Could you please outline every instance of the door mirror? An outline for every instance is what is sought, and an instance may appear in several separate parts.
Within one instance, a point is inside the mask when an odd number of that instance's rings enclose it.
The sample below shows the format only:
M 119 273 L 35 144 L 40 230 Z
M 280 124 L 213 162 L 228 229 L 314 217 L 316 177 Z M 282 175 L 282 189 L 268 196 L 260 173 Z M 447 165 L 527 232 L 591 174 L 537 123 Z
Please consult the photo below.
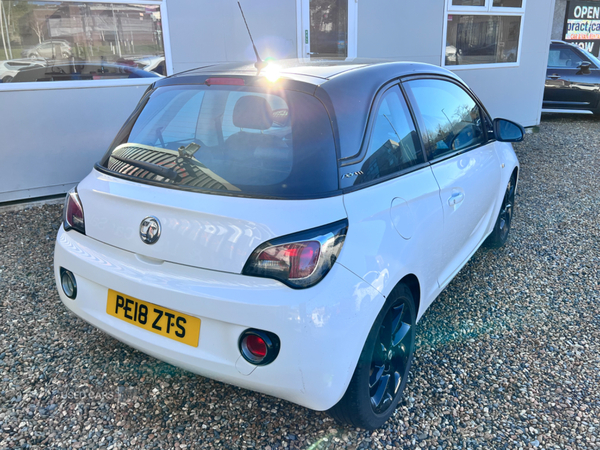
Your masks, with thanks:
M 578 66 L 579 70 L 580 68 L 580 73 L 585 74 L 589 74 L 592 72 L 590 71 L 591 63 L 588 61 L 582 61 Z
M 522 126 L 514 122 L 504 119 L 496 118 L 498 119 L 494 119 L 493 124 L 494 134 L 497 141 L 504 142 L 519 142 L 523 140 L 525 132 Z

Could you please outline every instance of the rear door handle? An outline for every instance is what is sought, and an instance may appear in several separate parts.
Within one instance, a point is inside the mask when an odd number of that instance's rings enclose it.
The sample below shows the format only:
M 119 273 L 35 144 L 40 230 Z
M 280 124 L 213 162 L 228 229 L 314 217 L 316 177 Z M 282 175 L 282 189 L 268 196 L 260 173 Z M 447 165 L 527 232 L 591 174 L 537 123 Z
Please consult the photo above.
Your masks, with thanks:
M 561 77 L 561 76 L 557 74 L 552 74 L 554 75 L 549 75 L 548 78 L 556 80 L 556 79 L 560 79 Z
M 448 199 L 448 203 L 450 206 L 454 206 L 461 203 L 464 199 L 464 194 L 461 192 L 456 192 Z

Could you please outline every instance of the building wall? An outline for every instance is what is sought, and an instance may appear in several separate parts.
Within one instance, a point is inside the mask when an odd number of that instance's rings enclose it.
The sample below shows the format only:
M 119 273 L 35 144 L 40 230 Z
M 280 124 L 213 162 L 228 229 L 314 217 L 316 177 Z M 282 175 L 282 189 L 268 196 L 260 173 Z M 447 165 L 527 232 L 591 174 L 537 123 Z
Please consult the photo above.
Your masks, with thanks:
M 387 58 L 422 62 L 441 65 L 444 11 L 445 0 L 398 1 L 394 0 L 371 0 L 358 2 L 358 57 Z
M 554 14 L 552 28 L 551 39 L 556 40 L 562 40 L 563 37 L 564 25 L 566 15 L 566 11 L 568 0 L 556 0 L 555 3 Z
M 171 29 L 171 42 L 174 71 L 177 72 L 200 66 L 204 62 L 245 61 L 256 59 L 236 0 L 170 0 L 168 4 Z M 243 2 L 244 13 L 262 59 L 273 57 L 280 59 L 297 57 L 297 29 L 296 2 L 292 0 L 255 0 Z
M 492 116 L 510 119 L 527 126 L 539 125 L 546 69 L 546 65 L 554 5 L 554 0 L 527 0 L 523 29 L 521 56 L 519 67 L 494 67 L 478 69 L 455 69 L 455 73 L 465 80 L 487 107 Z M 399 2 L 395 0 L 370 0 L 359 2 L 358 19 L 358 56 L 367 56 L 411 60 L 439 65 L 442 64 L 442 52 L 445 0 L 421 0 L 417 2 Z
M 540 124 L 541 110 L 545 80 L 554 7 L 554 0 L 527 0 L 524 20 L 522 46 L 519 67 L 469 70 L 456 70 L 456 73 L 464 79 L 484 103 L 493 117 L 501 117 L 516 121 L 527 127 Z
M 0 91 L 0 154 L 3 170 L 0 179 L 0 202 L 59 194 L 67 191 L 89 173 L 93 165 L 102 156 L 146 89 L 147 85 L 135 86 L 96 88 Z

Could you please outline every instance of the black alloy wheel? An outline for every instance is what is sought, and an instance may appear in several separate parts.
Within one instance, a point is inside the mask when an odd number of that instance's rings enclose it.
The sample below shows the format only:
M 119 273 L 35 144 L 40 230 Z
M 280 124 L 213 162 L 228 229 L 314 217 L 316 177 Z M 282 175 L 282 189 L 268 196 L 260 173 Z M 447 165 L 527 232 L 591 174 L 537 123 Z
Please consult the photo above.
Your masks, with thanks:
M 493 230 L 485 242 L 486 246 L 493 248 L 497 248 L 501 247 L 506 243 L 511 227 L 514 209 L 515 200 L 516 178 L 516 174 L 513 174 L 510 179 L 506 189 L 497 220 Z
M 392 291 L 374 323 L 363 349 L 355 371 L 346 392 L 340 401 L 328 411 L 331 416 L 343 423 L 367 429 L 375 429 L 383 425 L 396 409 L 407 381 L 408 375 L 414 352 L 416 314 L 413 297 L 409 288 L 401 283 Z
M 387 410 L 396 396 L 403 380 L 408 372 L 408 365 L 414 343 L 412 330 L 413 322 L 409 308 L 405 303 L 401 303 L 389 309 L 380 328 L 371 360 L 369 383 L 369 389 L 371 405 L 375 414 L 381 414 Z

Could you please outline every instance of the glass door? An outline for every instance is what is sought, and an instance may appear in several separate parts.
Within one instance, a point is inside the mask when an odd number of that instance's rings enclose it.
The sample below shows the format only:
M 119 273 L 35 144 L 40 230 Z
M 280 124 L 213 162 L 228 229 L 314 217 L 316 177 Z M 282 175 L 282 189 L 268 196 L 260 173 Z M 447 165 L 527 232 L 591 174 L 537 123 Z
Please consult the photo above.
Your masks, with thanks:
M 356 14 L 357 4 L 356 0 L 299 0 L 300 4 L 299 25 L 300 34 L 299 57 L 309 59 L 344 59 L 356 57 Z

